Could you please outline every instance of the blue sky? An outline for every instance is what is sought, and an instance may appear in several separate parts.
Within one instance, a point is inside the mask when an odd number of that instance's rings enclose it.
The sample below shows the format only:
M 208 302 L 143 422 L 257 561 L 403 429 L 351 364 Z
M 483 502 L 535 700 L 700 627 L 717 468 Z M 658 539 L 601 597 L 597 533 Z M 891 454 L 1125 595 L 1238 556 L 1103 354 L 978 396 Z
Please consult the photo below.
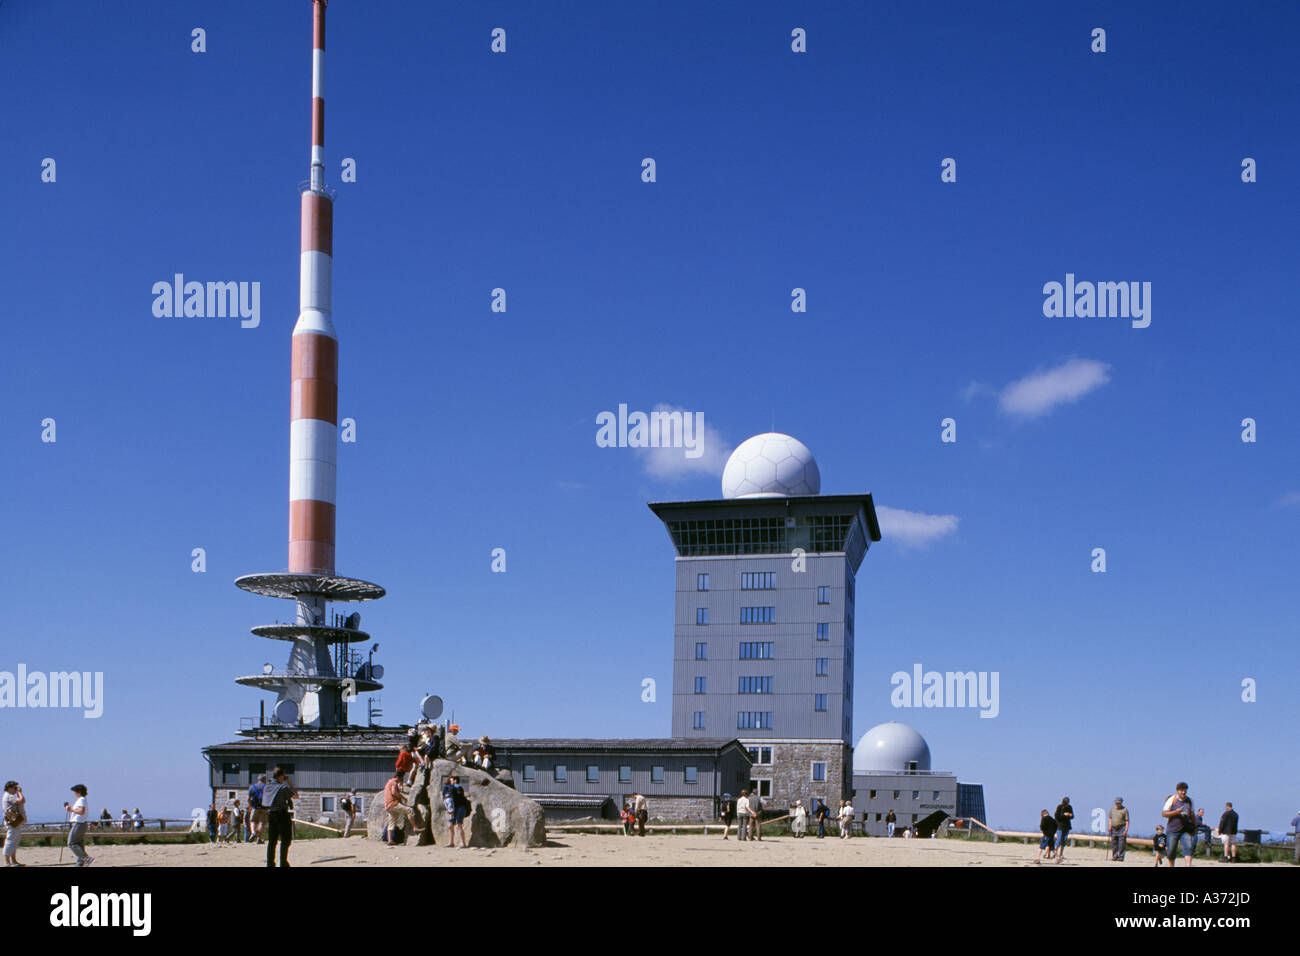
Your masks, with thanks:
M 390 595 L 361 609 L 381 648 L 384 715 L 409 720 L 433 690 L 472 732 L 502 736 L 666 736 L 671 728 L 672 546 L 646 501 L 717 497 L 724 454 L 773 425 L 817 454 L 825 493 L 870 493 L 895 515 L 859 572 L 854 733 L 899 718 L 927 737 L 937 766 L 985 784 L 991 823 L 1027 826 L 1068 793 L 1077 807 L 1135 807 L 1137 829 L 1181 778 L 1203 806 L 1233 799 L 1245 825 L 1281 829 L 1300 806 L 1294 616 L 1300 476 L 1294 297 L 1299 93 L 1289 44 L 1300 14 L 1289 4 L 686 4 L 608 10 L 597 5 L 334 3 L 329 12 L 325 113 L 328 181 L 336 185 L 334 317 L 341 344 L 340 415 L 357 420 L 357 442 L 339 449 L 339 571 L 382 583 Z M 94 807 L 184 815 L 207 800 L 200 746 L 228 739 L 260 694 L 234 684 L 284 647 L 249 635 L 290 606 L 237 591 L 238 575 L 286 564 L 289 335 L 297 313 L 297 183 L 308 175 L 310 4 L 9 2 L 0 5 L 0 488 L 6 544 L 2 669 L 104 671 L 105 713 L 6 710 L 3 776 L 23 780 L 36 810 L 86 781 Z M 708 468 L 595 445 L 595 415 L 623 404 L 701 410 L 710 429 Z M 998 671 L 1001 713 L 890 707 L 890 674 L 925 669 Z M 1044 317 L 1043 283 L 1079 279 L 1152 283 L 1152 323 Z M 196 279 L 261 282 L 261 322 L 153 316 L 152 283 Z M 489 52 L 490 30 L 507 29 L 507 53 Z M 957 159 L 957 183 L 940 183 L 940 160 Z M 957 419 L 957 443 L 940 443 L 940 420 Z M 506 548 L 507 574 L 491 574 L 489 552 Z M 339 162 L 357 160 L 357 182 L 339 183 Z M 790 51 L 790 30 L 807 30 L 808 53 Z M 190 29 L 206 29 L 207 53 L 191 53 Z M 491 289 L 507 289 L 508 312 L 490 311 Z M 207 549 L 207 573 L 190 571 L 192 548 Z M 1090 572 L 1091 550 L 1106 548 L 1107 573 Z M 807 313 L 790 311 L 791 289 L 807 290 Z M 1241 442 L 1241 419 L 1255 418 L 1259 441 Z M 1090 52 L 1094 27 L 1107 29 L 1107 52 Z M 658 680 L 658 701 L 643 703 L 641 680 Z M 1241 701 L 1241 680 L 1258 681 L 1258 700 Z M 1258 162 L 1258 182 L 1241 180 L 1243 158 Z M 56 159 L 56 182 L 41 182 L 41 160 Z M 41 422 L 55 418 L 58 441 L 42 443 Z M 658 181 L 643 183 L 641 161 L 653 157 Z

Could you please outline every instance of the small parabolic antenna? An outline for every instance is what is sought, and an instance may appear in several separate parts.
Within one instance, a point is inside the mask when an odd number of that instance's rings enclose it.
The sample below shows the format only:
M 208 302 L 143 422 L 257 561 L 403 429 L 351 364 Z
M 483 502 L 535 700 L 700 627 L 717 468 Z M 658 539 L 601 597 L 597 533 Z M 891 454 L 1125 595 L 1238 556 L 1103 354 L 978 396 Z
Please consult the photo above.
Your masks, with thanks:
M 377 664 L 370 665 L 370 674 L 372 679 L 379 680 L 383 678 L 384 674 L 384 669 L 383 665 Z
M 266 674 L 271 674 L 273 670 L 273 665 L 269 662 L 264 664 L 263 673 Z
M 442 715 L 444 706 L 441 698 L 435 695 L 426 695 L 421 702 L 421 711 L 425 718 L 432 720 L 436 720 Z
M 297 722 L 299 715 L 299 709 L 297 704 L 293 700 L 285 699 L 278 702 L 274 709 L 274 716 L 281 724 L 293 724 Z

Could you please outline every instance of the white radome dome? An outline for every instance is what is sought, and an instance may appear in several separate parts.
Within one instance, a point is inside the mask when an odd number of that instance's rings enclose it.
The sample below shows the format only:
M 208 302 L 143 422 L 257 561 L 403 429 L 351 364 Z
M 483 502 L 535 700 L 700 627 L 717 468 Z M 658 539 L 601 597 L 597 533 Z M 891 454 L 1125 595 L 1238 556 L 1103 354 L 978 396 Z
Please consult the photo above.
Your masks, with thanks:
M 724 498 L 770 497 L 812 495 L 820 494 L 820 472 L 811 451 L 799 440 L 785 434 L 770 432 L 752 437 L 743 442 L 733 451 L 726 464 L 722 478 L 722 491 Z
M 854 749 L 853 758 L 853 773 L 858 774 L 876 772 L 907 771 L 911 762 L 915 762 L 917 771 L 929 771 L 931 767 L 931 757 L 928 745 L 922 736 L 910 726 L 894 721 L 874 726 L 863 735 Z

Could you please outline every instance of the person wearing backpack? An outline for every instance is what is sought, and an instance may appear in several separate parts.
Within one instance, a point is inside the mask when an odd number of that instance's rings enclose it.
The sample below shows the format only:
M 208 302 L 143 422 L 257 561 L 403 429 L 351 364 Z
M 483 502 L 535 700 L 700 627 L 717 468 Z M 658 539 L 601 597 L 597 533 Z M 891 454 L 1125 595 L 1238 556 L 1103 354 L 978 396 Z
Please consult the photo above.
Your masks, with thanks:
M 13 866 L 26 866 L 17 860 L 17 854 L 21 841 L 22 826 L 26 819 L 25 805 L 26 799 L 18 782 L 10 780 L 5 784 L 3 797 L 0 803 L 3 809 L 3 816 L 5 828 L 5 836 L 3 853 L 6 867 Z
M 442 799 L 449 818 L 449 835 L 450 845 L 455 848 L 455 834 L 459 830 L 461 838 L 461 848 L 466 848 L 467 844 L 463 824 L 465 819 L 471 811 L 471 805 L 460 784 L 457 776 L 451 775 L 442 789 Z
M 254 784 L 250 786 L 248 793 L 248 805 L 250 817 L 250 827 L 252 834 L 256 836 L 256 842 L 260 845 L 263 841 L 265 827 L 268 819 L 266 810 L 263 804 L 263 798 L 266 785 L 266 774 L 260 774 Z
M 356 791 L 354 787 L 348 794 L 344 796 L 340 802 L 340 808 L 347 816 L 342 835 L 345 839 L 350 835 L 350 831 L 354 823 L 357 811 L 356 802 Z

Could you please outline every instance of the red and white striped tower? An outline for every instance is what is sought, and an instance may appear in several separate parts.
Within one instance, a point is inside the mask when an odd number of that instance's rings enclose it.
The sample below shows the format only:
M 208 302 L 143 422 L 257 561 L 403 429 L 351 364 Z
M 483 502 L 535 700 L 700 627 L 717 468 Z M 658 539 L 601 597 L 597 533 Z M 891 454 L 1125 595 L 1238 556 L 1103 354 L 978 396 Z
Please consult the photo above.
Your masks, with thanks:
M 335 574 L 335 536 L 338 346 L 331 318 L 332 192 L 324 183 L 324 109 L 323 86 L 326 0 L 313 0 L 312 108 L 310 174 L 301 194 L 300 311 L 292 338 L 289 549 L 288 572 L 244 575 L 235 584 L 246 591 L 296 601 L 295 623 L 255 626 L 254 635 L 292 642 L 287 666 L 279 672 L 267 665 L 263 673 L 238 677 L 237 683 L 278 693 L 269 725 L 276 727 L 340 727 L 346 720 L 346 700 L 350 693 L 381 689 L 379 667 L 347 647 L 368 641 L 371 636 L 359 630 L 359 615 L 326 617 L 328 602 L 357 602 L 385 596 L 381 586 Z M 264 713 L 257 727 L 265 725 Z
M 326 0 L 314 0 L 310 179 L 301 196 L 300 313 L 293 333 L 291 411 L 289 572 L 333 575 L 335 566 L 335 531 L 338 345 L 331 319 L 332 199 L 324 184 L 324 109 L 323 86 Z

